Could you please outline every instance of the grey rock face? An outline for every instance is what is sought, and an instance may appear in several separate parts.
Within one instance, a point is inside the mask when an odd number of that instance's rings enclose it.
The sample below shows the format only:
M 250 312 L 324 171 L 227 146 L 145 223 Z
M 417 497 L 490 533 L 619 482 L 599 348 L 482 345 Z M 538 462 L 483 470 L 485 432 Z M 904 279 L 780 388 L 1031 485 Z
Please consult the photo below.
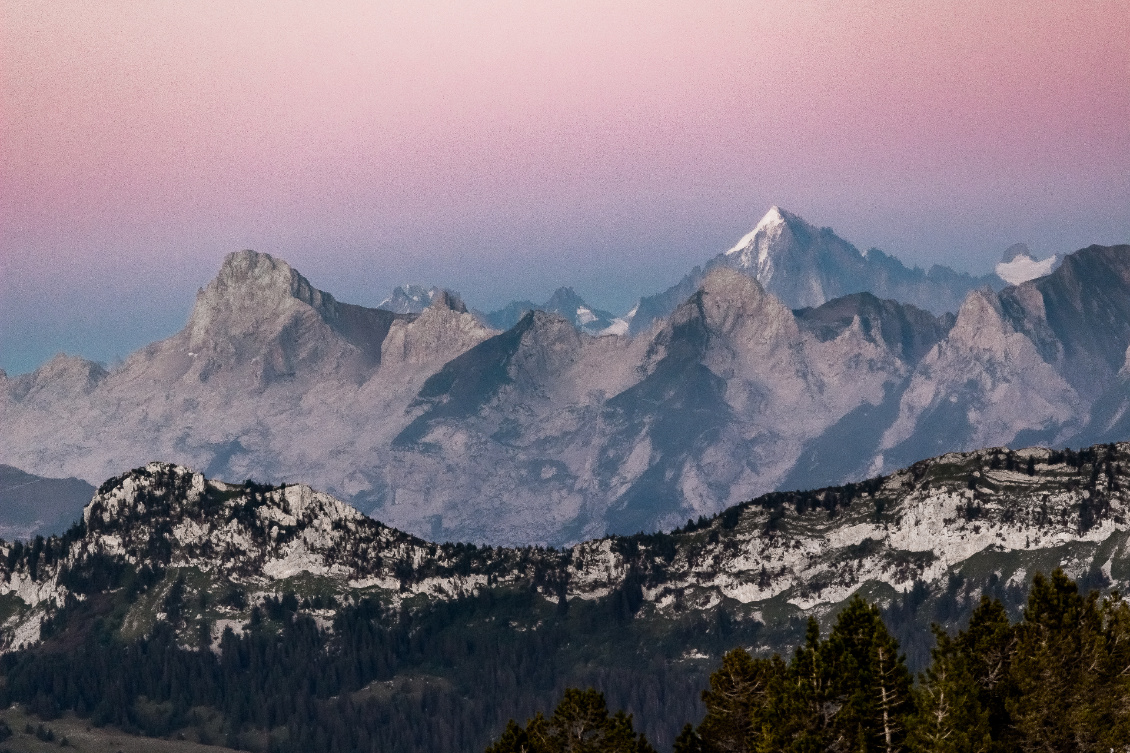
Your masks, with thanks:
M 925 357 L 903 396 L 898 419 L 885 435 L 876 468 L 896 465 L 942 446 L 959 450 L 998 445 L 1020 446 L 1034 442 L 1075 445 L 1091 436 L 1110 435 L 1123 382 L 1121 374 L 1130 337 L 1130 246 L 1103 247 L 1093 246 L 1068 256 L 1054 273 L 999 292 L 977 291 L 966 300 L 948 337 Z
M 378 304 L 378 308 L 401 314 L 417 314 L 422 312 L 430 306 L 435 296 L 442 291 L 437 288 L 428 288 L 418 285 L 397 286 L 391 295 Z
M 0 461 L 39 475 L 97 480 L 157 458 L 205 469 L 212 476 L 315 484 L 397 527 L 438 540 L 561 544 L 604 535 L 667 528 L 774 489 L 803 488 L 858 479 L 953 449 L 1114 438 L 1127 422 L 1126 354 L 1130 343 L 1130 246 L 1080 250 L 1051 275 L 1000 291 L 971 292 L 955 319 L 861 293 L 795 311 L 746 272 L 715 266 L 666 319 L 641 336 L 591 336 L 560 315 L 532 310 L 507 332 L 489 331 L 453 295 L 439 294 L 421 314 L 399 314 L 340 303 L 279 260 L 251 252 L 233 254 L 203 291 L 183 332 L 137 352 L 110 373 L 81 359 L 58 357 L 34 374 L 0 380 Z M 761 228 L 730 256 L 758 259 Z

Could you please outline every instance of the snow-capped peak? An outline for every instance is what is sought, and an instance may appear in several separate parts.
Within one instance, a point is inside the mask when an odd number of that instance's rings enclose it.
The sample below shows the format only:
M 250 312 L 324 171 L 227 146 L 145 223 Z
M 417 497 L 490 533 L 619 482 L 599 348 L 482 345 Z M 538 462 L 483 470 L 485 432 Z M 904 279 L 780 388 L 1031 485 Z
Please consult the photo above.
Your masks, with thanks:
M 998 276 L 1010 285 L 1017 285 L 1030 280 L 1045 276 L 1055 270 L 1060 262 L 1059 256 L 1055 255 L 1043 260 L 1036 260 L 1025 244 L 1019 243 L 1011 246 L 1005 251 L 1002 261 L 996 265 L 995 271 Z
M 782 212 L 778 206 L 774 205 L 769 210 L 752 230 L 744 236 L 731 248 L 725 252 L 726 256 L 734 255 L 749 247 L 757 235 L 762 232 L 784 224 L 786 220 Z

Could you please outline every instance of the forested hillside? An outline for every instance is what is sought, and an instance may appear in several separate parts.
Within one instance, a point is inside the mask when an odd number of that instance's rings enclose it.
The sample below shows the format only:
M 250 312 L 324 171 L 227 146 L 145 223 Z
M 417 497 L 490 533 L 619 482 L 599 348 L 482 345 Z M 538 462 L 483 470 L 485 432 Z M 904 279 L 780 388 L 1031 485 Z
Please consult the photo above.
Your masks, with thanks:
M 1127 516 L 1130 445 L 1104 445 L 1077 451 L 992 449 L 935 458 L 888 476 L 840 487 L 766 495 L 669 533 L 603 538 L 565 549 L 483 547 L 425 541 L 379 523 L 332 497 L 303 486 L 219 483 L 183 467 L 154 463 L 102 483 L 80 521 L 62 536 L 0 545 L 0 624 L 2 693 L 48 719 L 66 711 L 128 731 L 264 750 L 480 751 L 515 720 L 552 707 L 567 687 L 595 687 L 612 708 L 626 710 L 657 750 L 671 746 L 685 723 L 704 718 L 700 691 L 728 651 L 740 646 L 758 656 L 791 654 L 815 620 L 827 632 L 856 594 L 877 607 L 913 674 L 931 665 L 932 622 L 956 632 L 985 597 L 999 600 L 1009 619 L 1019 620 L 1033 574 L 1061 567 L 1086 590 L 1124 590 L 1130 583 Z
M 1096 592 L 1084 595 L 1059 569 L 1050 578 L 1035 576 L 1021 620 L 1012 623 L 1002 603 L 984 596 L 965 627 L 954 636 L 935 625 L 931 664 L 915 681 L 878 608 L 856 597 L 839 613 L 826 639 L 814 619 L 809 621 L 805 639 L 788 660 L 779 654 L 755 656 L 742 647 L 727 653 L 702 694 L 707 714 L 697 726 L 687 723 L 674 744 L 674 753 L 706 753 L 771 751 L 908 751 L 916 753 L 973 753 L 981 751 L 1116 751 L 1130 745 L 1130 606 L 1116 594 L 1104 599 Z M 513 721 L 487 753 L 559 753 L 581 750 L 644 753 L 653 749 L 633 731 L 633 718 L 621 711 L 610 715 L 599 692 L 569 690 L 550 717 L 538 713 L 523 726 Z

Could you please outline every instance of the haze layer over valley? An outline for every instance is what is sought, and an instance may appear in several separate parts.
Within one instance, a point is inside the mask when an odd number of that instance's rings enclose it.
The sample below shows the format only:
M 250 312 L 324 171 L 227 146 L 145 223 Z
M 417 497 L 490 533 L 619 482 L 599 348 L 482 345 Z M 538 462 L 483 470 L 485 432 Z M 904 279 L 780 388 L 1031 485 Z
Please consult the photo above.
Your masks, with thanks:
M 617 328 L 599 311 L 606 335 L 590 335 L 577 318 L 532 309 L 505 331 L 490 328 L 450 292 L 405 290 L 400 313 L 345 304 L 313 286 L 286 262 L 252 250 L 231 254 L 198 298 L 185 329 L 143 349 L 110 371 L 80 358 L 59 356 L 32 374 L 0 379 L 0 462 L 40 475 L 99 481 L 157 458 L 201 469 L 211 477 L 311 484 L 342 497 L 386 523 L 435 540 L 562 544 L 602 535 L 668 528 L 774 489 L 811 487 L 864 478 L 943 451 L 1043 442 L 1058 444 L 1123 438 L 1129 397 L 1125 359 L 1130 340 L 1130 247 L 1091 247 L 1071 255 L 1051 274 L 996 292 L 982 279 L 936 267 L 925 273 L 874 250 L 864 254 L 834 235 L 775 207 L 742 241 L 666 292 L 642 302 Z M 582 304 L 561 292 L 554 303 L 577 315 Z

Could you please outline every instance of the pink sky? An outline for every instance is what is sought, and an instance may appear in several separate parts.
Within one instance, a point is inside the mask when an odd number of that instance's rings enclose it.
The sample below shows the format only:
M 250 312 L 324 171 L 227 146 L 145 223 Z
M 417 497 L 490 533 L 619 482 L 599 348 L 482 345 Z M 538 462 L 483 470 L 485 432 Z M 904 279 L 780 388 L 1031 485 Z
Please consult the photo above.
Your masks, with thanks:
M 452 286 L 482 309 L 519 297 L 543 299 L 558 285 L 570 284 L 594 303 L 618 309 L 677 280 L 685 270 L 728 246 L 777 203 L 863 247 L 878 246 L 912 264 L 942 263 L 983 273 L 1009 243 L 1024 241 L 1041 255 L 1130 238 L 1130 2 L 642 2 L 118 3 L 5 2 L 0 12 L 0 367 L 22 372 L 59 348 L 107 359 L 176 329 L 224 254 L 245 246 L 282 256 L 338 297 L 373 305 L 404 280 Z

